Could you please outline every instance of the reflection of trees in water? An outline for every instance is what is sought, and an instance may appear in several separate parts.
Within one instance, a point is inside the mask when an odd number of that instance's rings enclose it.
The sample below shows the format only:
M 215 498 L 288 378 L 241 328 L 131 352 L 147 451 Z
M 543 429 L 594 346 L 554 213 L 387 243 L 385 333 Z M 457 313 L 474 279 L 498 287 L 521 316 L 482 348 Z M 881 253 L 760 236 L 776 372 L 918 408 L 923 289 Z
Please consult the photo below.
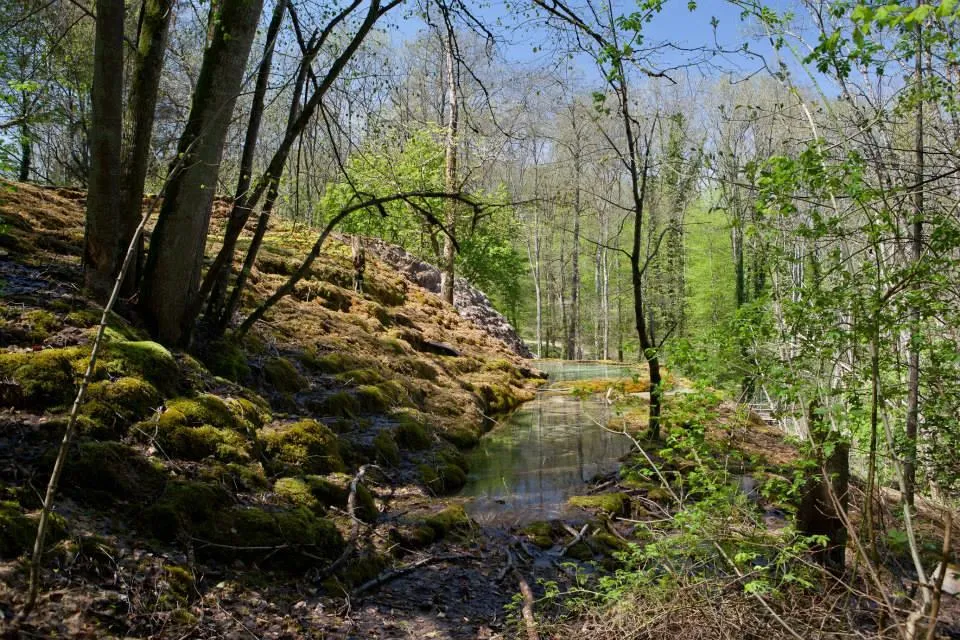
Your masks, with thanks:
M 463 494 L 494 500 L 503 499 L 508 503 L 503 505 L 488 504 L 495 511 L 547 510 L 559 507 L 567 497 L 578 490 L 597 473 L 614 469 L 620 457 L 630 449 L 630 442 L 622 436 L 605 431 L 595 423 L 605 424 L 609 411 L 602 398 L 579 400 L 564 396 L 543 395 L 523 407 L 505 424 L 485 438 L 471 457 L 471 478 Z

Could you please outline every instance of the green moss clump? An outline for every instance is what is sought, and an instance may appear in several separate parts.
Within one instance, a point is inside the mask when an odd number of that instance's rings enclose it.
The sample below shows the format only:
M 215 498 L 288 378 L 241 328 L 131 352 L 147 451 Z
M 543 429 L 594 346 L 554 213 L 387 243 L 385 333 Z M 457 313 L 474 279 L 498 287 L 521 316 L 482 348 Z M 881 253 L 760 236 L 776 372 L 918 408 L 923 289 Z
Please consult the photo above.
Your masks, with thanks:
M 479 396 L 483 410 L 489 415 L 508 412 L 516 408 L 521 402 L 521 398 L 508 386 L 496 384 L 482 384 L 478 390 Z
M 346 474 L 336 473 L 325 477 L 313 475 L 305 477 L 305 482 L 314 498 L 324 505 L 335 506 L 341 509 L 347 509 L 352 478 Z M 375 522 L 379 514 L 373 495 L 365 485 L 360 482 L 357 489 L 355 515 L 365 522 Z
M 106 370 L 117 375 L 135 376 L 147 380 L 165 395 L 173 395 L 179 385 L 179 371 L 177 363 L 170 352 L 159 343 L 148 341 L 134 341 L 130 342 L 112 342 L 108 344 L 103 357 Z
M 235 507 L 217 512 L 200 532 L 200 537 L 217 545 L 197 547 L 197 555 L 229 560 L 237 558 L 252 558 L 258 560 L 262 565 L 297 566 L 304 557 L 297 550 L 303 548 L 313 556 L 328 560 L 335 558 L 342 552 L 344 544 L 343 538 L 332 522 L 317 516 L 308 509 L 301 507 L 291 509 L 271 510 L 260 508 Z
M 292 506 L 305 507 L 315 511 L 321 507 L 320 503 L 311 491 L 310 486 L 303 480 L 299 478 L 285 477 L 277 480 L 274 485 L 274 492 L 280 500 Z
M 209 425 L 222 429 L 245 430 L 246 425 L 238 421 L 234 413 L 223 399 L 210 394 L 203 394 L 193 398 L 180 398 L 169 401 L 166 406 L 166 411 L 159 417 L 159 423 L 163 426 L 172 426 L 177 425 L 196 426 Z
M 41 342 L 60 329 L 63 325 L 62 321 L 54 314 L 46 310 L 41 309 L 37 309 L 24 313 L 21 317 L 21 322 L 27 326 L 30 341 L 35 344 Z
M 424 519 L 424 523 L 433 530 L 437 539 L 442 538 L 455 533 L 468 531 L 472 528 L 472 523 L 465 511 L 462 505 L 452 505 Z
M 178 480 L 169 483 L 158 500 L 144 510 L 140 516 L 141 528 L 160 540 L 171 541 L 176 539 L 181 532 L 193 532 L 200 525 L 208 521 L 217 510 L 226 507 L 230 502 L 230 497 L 224 489 L 217 485 L 203 482 Z
M 399 405 L 409 404 L 408 399 L 408 394 L 407 390 L 402 383 L 396 380 L 388 380 L 377 385 L 380 390 L 389 398 L 392 404 Z
M 421 480 L 426 488 L 435 494 L 439 495 L 452 493 L 463 487 L 466 482 L 466 474 L 462 468 L 454 464 L 448 463 L 441 463 L 436 465 L 422 464 L 417 467 Z
M 145 457 L 134 449 L 118 442 L 83 442 L 68 456 L 60 485 L 65 491 L 80 501 L 108 505 L 123 502 L 136 504 L 153 499 L 161 493 L 166 483 L 166 473 L 159 463 Z M 52 467 L 55 452 L 51 451 L 48 457 L 48 464 Z
M 245 464 L 231 462 L 224 464 L 205 464 L 200 471 L 200 478 L 219 484 L 234 492 L 243 492 L 252 493 L 266 490 L 271 485 L 268 481 L 262 464 L 258 462 Z
M 383 376 L 376 370 L 372 368 L 366 368 L 362 369 L 357 369 L 335 375 L 337 381 L 343 384 L 362 385 L 369 385 L 378 384 L 384 381 Z
M 269 410 L 269 405 L 265 401 L 254 395 L 254 397 L 260 402 L 256 402 L 246 397 L 229 397 L 225 399 L 225 403 L 233 416 L 241 424 L 248 424 L 254 428 L 259 428 L 269 422 L 271 418 Z
M 382 430 L 373 438 L 373 444 L 376 460 L 378 463 L 391 466 L 396 466 L 400 461 L 400 450 L 390 431 L 386 430 Z
M 172 565 L 165 565 L 163 572 L 162 582 L 158 586 L 161 592 L 157 601 L 158 610 L 167 611 L 180 610 L 198 595 L 193 574 L 188 568 Z
M 298 470 L 303 473 L 327 473 L 344 471 L 344 466 L 337 437 L 331 430 L 324 425 L 313 420 L 303 421 L 264 429 L 260 431 L 264 454 L 279 469 L 287 469 Z
M 304 353 L 299 356 L 300 362 L 309 368 L 321 373 L 334 374 L 341 373 L 364 368 L 369 365 L 366 361 L 359 358 L 348 353 L 339 351 L 319 356 L 309 352 Z
M 0 377 L 12 380 L 16 386 L 16 393 L 12 390 L 5 393 L 3 399 L 4 403 L 16 408 L 31 409 L 48 409 L 61 406 L 69 402 L 75 392 L 75 387 L 82 373 L 77 371 L 80 365 L 77 361 L 84 358 L 84 350 L 74 347 L 62 349 L 49 349 L 25 353 L 0 353 Z
M 581 496 L 573 496 L 566 502 L 571 506 L 585 509 L 602 511 L 611 515 L 627 515 L 630 509 L 630 498 L 624 493 L 615 492 L 595 495 Z
M 309 382 L 301 375 L 291 361 L 281 357 L 268 359 L 264 364 L 263 369 L 264 376 L 268 384 L 278 391 L 284 393 L 296 393 L 309 387 Z
M 397 339 L 388 337 L 382 337 L 377 340 L 379 345 L 383 350 L 396 355 L 404 354 L 406 352 L 406 348 L 403 342 Z
M 629 546 L 626 542 L 610 533 L 605 531 L 597 531 L 590 536 L 590 540 L 594 548 L 598 548 L 607 555 L 626 550 Z
M 460 426 L 455 426 L 446 430 L 440 432 L 441 437 L 445 439 L 461 449 L 467 449 L 476 446 L 479 442 L 479 437 L 471 428 Z
M 439 375 L 439 374 L 436 368 L 428 362 L 417 357 L 413 357 L 409 360 L 414 374 L 418 378 L 430 381 L 436 381 Z
M 228 338 L 211 343 L 203 352 L 201 358 L 212 373 L 235 382 L 240 382 L 249 377 L 250 371 L 246 351 L 235 341 Z
M 13 559 L 32 550 L 36 534 L 39 515 L 28 515 L 24 513 L 18 503 L 10 501 L 2 501 L 0 505 L 0 558 L 7 559 Z M 67 529 L 66 522 L 63 517 L 56 513 L 49 513 L 46 545 L 52 546 L 65 537 Z
M 647 497 L 651 500 L 662 503 L 668 503 L 673 502 L 674 498 L 670 491 L 661 486 L 654 486 L 647 491 Z
M 365 413 L 381 413 L 387 410 L 392 404 L 391 398 L 379 387 L 374 385 L 362 385 L 356 389 L 356 399 L 361 411 Z
M 106 380 L 92 383 L 87 390 L 87 402 L 82 409 L 82 413 L 106 425 L 119 421 L 128 423 L 142 419 L 149 415 L 161 402 L 160 394 L 152 384 L 139 378 L 127 376 L 114 381 Z
M 419 421 L 409 414 L 402 413 L 397 415 L 399 423 L 394 429 L 393 435 L 395 440 L 400 447 L 404 449 L 415 450 L 423 450 L 429 448 L 432 442 L 427 425 Z
M 241 434 L 230 429 L 218 428 L 208 424 L 194 427 L 173 423 L 160 423 L 157 427 L 156 442 L 167 456 L 189 460 L 201 460 L 210 456 L 225 462 L 245 462 L 251 459 L 252 443 Z
M 529 524 L 523 528 L 522 533 L 535 545 L 543 549 L 548 549 L 554 546 L 553 538 L 554 532 L 554 527 L 550 522 L 544 521 L 537 521 Z
M 315 408 L 317 412 L 327 416 L 354 417 L 360 412 L 360 406 L 356 398 L 351 394 L 345 391 L 341 391 L 329 395 L 320 402 Z

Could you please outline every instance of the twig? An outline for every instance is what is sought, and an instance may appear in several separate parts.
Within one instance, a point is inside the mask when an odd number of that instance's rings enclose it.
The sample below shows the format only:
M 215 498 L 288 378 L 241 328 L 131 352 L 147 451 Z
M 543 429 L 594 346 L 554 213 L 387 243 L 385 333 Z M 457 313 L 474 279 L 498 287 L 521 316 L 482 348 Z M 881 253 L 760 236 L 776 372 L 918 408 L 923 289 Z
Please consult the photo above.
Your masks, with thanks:
M 941 560 L 941 569 L 939 573 L 936 577 L 936 584 L 933 595 L 926 637 L 926 640 L 934 640 L 936 627 L 940 608 L 943 585 L 949 564 L 951 547 L 952 521 L 952 511 L 947 510 L 945 516 L 945 530 Z
M 367 591 L 373 589 L 424 566 L 437 562 L 461 560 L 478 560 L 482 557 L 470 554 L 450 554 L 448 555 L 430 556 L 401 567 L 383 572 L 374 578 L 362 584 L 351 592 L 351 597 L 355 598 Z
M 354 552 L 357 539 L 359 538 L 361 520 L 355 515 L 358 487 L 363 477 L 367 471 L 372 465 L 362 465 L 350 483 L 350 491 L 347 502 L 347 512 L 353 524 L 350 538 L 347 542 L 343 552 L 337 559 L 319 574 L 317 581 L 323 580 L 335 572 L 344 565 Z
M 518 570 L 513 570 L 518 581 L 520 590 L 523 600 L 522 611 L 522 615 L 526 628 L 528 640 L 539 640 L 536 621 L 533 610 L 534 600 L 532 591 L 526 580 Z
M 564 546 L 559 555 L 562 557 L 568 552 L 568 550 L 574 546 L 583 539 L 583 537 L 589 528 L 589 523 L 584 525 L 578 532 L 574 529 L 565 523 L 563 525 L 566 530 L 574 535 L 574 538 L 568 544 Z

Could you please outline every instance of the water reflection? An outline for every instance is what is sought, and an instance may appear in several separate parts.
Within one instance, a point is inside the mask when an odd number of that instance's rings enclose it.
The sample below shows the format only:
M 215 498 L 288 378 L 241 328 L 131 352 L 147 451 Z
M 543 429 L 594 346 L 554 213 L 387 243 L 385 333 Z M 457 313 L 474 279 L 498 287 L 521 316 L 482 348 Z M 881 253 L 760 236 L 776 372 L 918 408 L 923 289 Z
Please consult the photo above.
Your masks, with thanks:
M 475 498 L 466 506 L 469 513 L 479 522 L 489 524 L 515 524 L 564 516 L 566 498 L 584 491 L 586 485 L 595 475 L 616 470 L 620 458 L 630 450 L 631 442 L 623 436 L 604 430 L 597 423 L 606 425 L 610 409 L 601 395 L 579 400 L 567 394 L 552 392 L 548 388 L 482 439 L 478 447 L 469 454 L 470 474 L 462 495 Z M 566 381 L 581 379 L 629 377 L 635 369 L 629 367 L 588 363 L 536 362 L 536 366 L 550 375 L 551 380 Z

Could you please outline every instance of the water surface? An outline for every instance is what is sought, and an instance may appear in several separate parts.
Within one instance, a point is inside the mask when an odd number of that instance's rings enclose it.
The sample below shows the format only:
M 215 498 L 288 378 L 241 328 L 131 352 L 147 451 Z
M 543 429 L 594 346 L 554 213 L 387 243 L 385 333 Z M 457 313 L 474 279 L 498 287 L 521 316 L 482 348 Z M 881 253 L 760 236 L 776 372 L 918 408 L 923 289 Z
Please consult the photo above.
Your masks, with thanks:
M 567 514 L 564 504 L 570 496 L 584 493 L 588 482 L 598 474 L 608 473 L 616 470 L 622 457 L 631 450 L 631 442 L 625 436 L 602 429 L 610 417 L 610 408 L 601 394 L 579 399 L 551 388 L 569 388 L 574 380 L 629 377 L 637 371 L 636 367 L 595 363 L 537 361 L 530 364 L 549 374 L 551 383 L 484 437 L 476 448 L 468 454 L 470 473 L 461 495 L 472 497 L 466 508 L 472 517 L 482 524 L 518 524 L 538 520 L 562 517 Z

